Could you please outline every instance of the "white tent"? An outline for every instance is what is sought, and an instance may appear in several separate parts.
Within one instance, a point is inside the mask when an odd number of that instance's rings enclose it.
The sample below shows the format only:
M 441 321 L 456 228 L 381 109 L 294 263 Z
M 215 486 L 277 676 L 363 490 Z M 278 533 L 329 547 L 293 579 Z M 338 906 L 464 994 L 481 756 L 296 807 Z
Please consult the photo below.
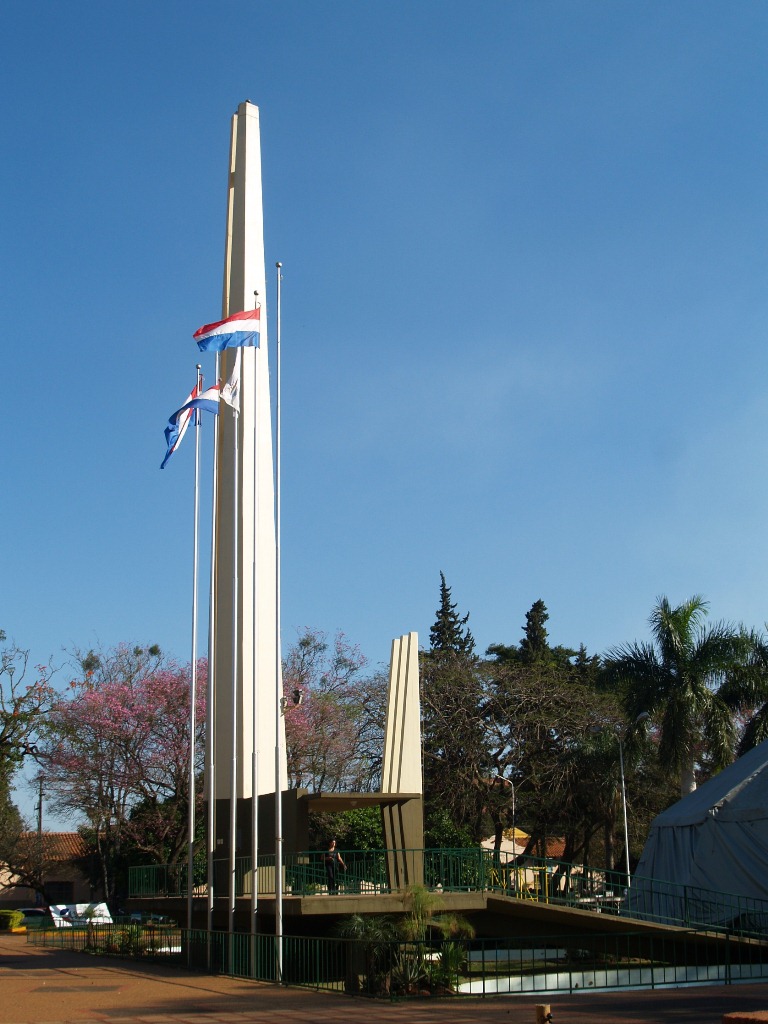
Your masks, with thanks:
M 654 819 L 629 894 L 629 912 L 634 916 L 652 918 L 670 923 L 701 924 L 725 924 L 748 915 L 759 930 L 768 924 L 768 745 L 766 741 L 744 755 L 700 787 Z

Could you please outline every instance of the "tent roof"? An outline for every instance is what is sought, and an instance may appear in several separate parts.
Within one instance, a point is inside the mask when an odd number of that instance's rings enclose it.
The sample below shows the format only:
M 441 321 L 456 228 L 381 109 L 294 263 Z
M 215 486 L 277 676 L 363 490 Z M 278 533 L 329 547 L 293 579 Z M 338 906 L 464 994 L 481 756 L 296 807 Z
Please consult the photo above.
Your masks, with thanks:
M 653 823 L 653 828 L 676 827 L 700 823 L 710 816 L 715 816 L 721 820 L 754 820 L 768 818 L 768 739 L 745 754 L 694 791 L 657 816 Z

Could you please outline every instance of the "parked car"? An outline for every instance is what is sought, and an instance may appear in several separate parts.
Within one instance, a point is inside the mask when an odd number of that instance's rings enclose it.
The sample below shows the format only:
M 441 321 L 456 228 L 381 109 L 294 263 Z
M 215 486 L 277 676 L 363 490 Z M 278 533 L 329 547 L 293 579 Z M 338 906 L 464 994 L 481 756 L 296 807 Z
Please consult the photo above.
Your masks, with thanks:
M 161 925 L 177 927 L 177 923 L 175 919 L 168 916 L 150 912 L 133 912 L 130 916 L 132 923 L 140 923 L 148 926 Z
M 49 927 L 53 927 L 53 919 L 49 909 L 41 907 L 34 907 L 30 908 L 21 908 L 21 912 L 24 916 L 21 924 L 28 929 L 36 929 Z

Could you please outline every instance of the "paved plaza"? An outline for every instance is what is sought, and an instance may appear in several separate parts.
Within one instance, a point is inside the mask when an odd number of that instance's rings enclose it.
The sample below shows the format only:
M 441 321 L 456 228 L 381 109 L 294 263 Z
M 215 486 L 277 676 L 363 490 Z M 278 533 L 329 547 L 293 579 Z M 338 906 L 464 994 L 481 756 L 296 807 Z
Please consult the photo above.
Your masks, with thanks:
M 309 990 L 283 989 L 267 984 L 194 974 L 168 966 L 137 963 L 27 945 L 24 935 L 0 935 L 0 1024 L 76 1024 L 112 1022 L 116 1024 L 266 1024 L 271 1021 L 280 1024 L 454 1024 L 535 1024 L 535 1004 L 549 1002 L 555 1024 L 720 1024 L 723 1013 L 746 1013 L 768 1009 L 768 985 L 725 986 L 557 997 L 514 996 L 483 999 L 428 999 L 392 1002 L 357 998 Z

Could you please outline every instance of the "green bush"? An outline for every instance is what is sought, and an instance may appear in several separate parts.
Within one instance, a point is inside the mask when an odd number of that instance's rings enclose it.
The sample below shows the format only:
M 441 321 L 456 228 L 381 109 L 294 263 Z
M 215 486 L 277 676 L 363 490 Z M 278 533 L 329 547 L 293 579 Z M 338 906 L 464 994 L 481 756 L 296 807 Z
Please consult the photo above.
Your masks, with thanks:
M 19 910 L 0 910 L 0 931 L 8 931 L 20 926 L 24 918 L 24 914 Z

